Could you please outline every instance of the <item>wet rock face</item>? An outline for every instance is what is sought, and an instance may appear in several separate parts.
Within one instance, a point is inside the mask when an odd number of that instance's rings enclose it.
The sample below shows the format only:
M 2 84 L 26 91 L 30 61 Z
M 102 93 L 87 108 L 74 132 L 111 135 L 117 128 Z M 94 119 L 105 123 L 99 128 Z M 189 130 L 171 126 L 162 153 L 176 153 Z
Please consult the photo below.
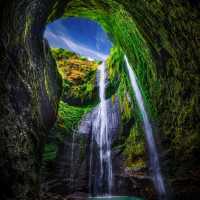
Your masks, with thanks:
M 89 186 L 90 166 L 90 155 L 92 150 L 93 155 L 96 159 L 93 160 L 93 171 L 91 172 L 93 177 L 99 172 L 99 151 L 95 148 L 91 149 L 92 135 L 96 133 L 93 132 L 94 126 L 93 121 L 97 118 L 98 112 L 98 105 L 82 119 L 78 128 L 75 132 L 65 138 L 64 142 L 60 146 L 59 144 L 59 149 L 55 163 L 53 165 L 53 169 L 51 169 L 51 174 L 45 176 L 45 172 L 42 178 L 42 185 L 41 189 L 44 193 L 48 193 L 61 194 L 64 196 L 73 194 L 82 193 L 89 194 L 90 190 Z M 112 136 L 113 140 L 115 140 L 119 131 L 120 122 L 119 109 L 119 104 L 117 96 L 114 102 L 111 101 L 111 99 L 107 100 L 108 114 L 109 127 L 108 128 Z M 94 144 L 94 148 L 99 145 Z
M 112 157 L 113 169 L 113 179 L 114 181 L 113 186 L 114 184 L 113 193 L 116 195 L 123 196 L 127 196 L 127 195 L 131 196 L 135 196 L 142 197 L 151 200 L 157 199 L 156 194 L 151 177 L 149 176 L 147 167 L 140 167 L 133 169 L 129 169 L 129 168 L 125 166 L 126 157 L 120 149 L 113 149 Z
M 45 1 L 39 5 L 34 1 L 9 1 L 2 4 L 1 21 L 0 25 L 1 29 L 0 38 L 1 53 L 0 74 L 0 166 L 0 186 L 1 190 L 0 195 L 0 199 L 37 199 L 39 186 L 39 174 L 41 157 L 47 130 L 52 124 L 56 118 L 57 106 L 61 89 L 60 80 L 55 69 L 55 64 L 51 57 L 47 46 L 43 44 L 41 32 L 41 27 L 45 17 L 40 14 L 44 5 Z M 48 86 L 52 93 L 48 93 Z M 45 84 L 45 79 L 48 79 L 48 83 Z M 44 59 L 46 54 L 47 60 Z
M 108 119 L 108 131 L 112 137 L 112 143 L 117 137 L 118 133 L 120 130 L 120 116 L 118 96 L 117 98 L 116 96 L 112 102 L 112 99 L 108 99 L 106 102 Z M 97 118 L 98 114 L 99 106 L 96 106 L 93 110 L 84 117 L 81 121 L 78 132 L 81 134 L 89 135 L 92 134 L 93 129 L 94 130 L 95 130 L 94 126 L 94 120 Z M 95 133 L 93 133 L 93 134 L 97 134 Z
M 113 103 L 111 99 L 107 100 L 108 118 L 108 131 L 112 138 L 112 142 L 114 147 L 112 149 L 112 156 L 113 178 L 113 184 L 112 195 L 118 195 L 127 196 L 125 195 L 146 197 L 148 199 L 156 199 L 156 194 L 151 177 L 149 176 L 147 167 L 140 167 L 134 170 L 131 170 L 126 167 L 126 157 L 123 152 L 123 148 L 118 147 L 114 144 L 120 142 L 120 132 L 121 120 L 120 115 L 118 98 L 116 96 Z M 97 142 L 94 135 L 93 148 L 91 148 L 92 134 L 96 135 L 94 126 L 95 120 L 98 114 L 98 107 L 96 107 L 82 119 L 81 123 L 80 123 L 78 132 L 83 135 L 88 137 L 88 141 L 90 141 L 88 148 L 87 155 L 87 161 L 88 163 L 92 153 L 93 162 L 91 168 L 89 168 L 89 163 L 87 165 L 88 167 L 84 169 L 88 171 L 82 172 L 89 175 L 91 179 L 84 182 L 88 185 L 91 180 L 92 183 L 89 189 L 91 189 L 84 192 L 89 192 L 96 195 L 96 191 L 99 186 L 98 180 L 97 178 L 100 171 L 99 157 L 98 146 L 98 140 Z
M 104 171 L 102 179 L 100 179 L 101 175 L 101 166 L 100 149 L 99 149 L 101 145 L 100 142 L 101 141 L 100 136 L 101 127 L 100 126 L 100 120 L 104 120 L 103 119 L 99 117 L 99 112 L 100 106 L 98 106 L 92 111 L 90 115 L 91 127 L 90 135 L 89 160 L 89 191 L 91 195 L 99 195 L 104 194 L 108 187 L 107 176 L 109 176 L 108 171 L 107 171 L 109 167 L 108 163 L 107 166 L 102 166 L 104 167 Z M 120 120 L 119 102 L 117 97 L 115 96 L 114 100 L 110 99 L 109 98 L 106 102 L 107 116 L 107 131 L 108 137 L 107 142 L 110 142 L 112 147 L 112 145 L 120 131 Z
M 51 193 L 55 195 L 59 195 L 66 196 L 70 194 L 81 192 L 84 193 L 88 193 L 88 165 L 87 161 L 88 157 L 87 158 L 88 153 L 89 139 L 87 135 L 81 135 L 75 132 L 73 137 L 66 137 L 63 143 L 59 147 L 59 149 L 55 163 L 53 166 L 51 177 L 48 173 L 48 176 L 43 175 L 43 178 L 41 190 L 45 193 Z

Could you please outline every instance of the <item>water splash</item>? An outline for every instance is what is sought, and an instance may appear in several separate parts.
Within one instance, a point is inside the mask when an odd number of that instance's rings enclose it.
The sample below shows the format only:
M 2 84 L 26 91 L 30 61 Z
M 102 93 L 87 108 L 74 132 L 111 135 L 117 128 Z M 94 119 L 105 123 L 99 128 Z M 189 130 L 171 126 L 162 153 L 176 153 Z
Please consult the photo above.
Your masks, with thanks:
M 145 134 L 147 142 L 149 156 L 150 164 L 150 168 L 152 172 L 153 180 L 155 187 L 158 193 L 159 198 L 163 200 L 164 199 L 166 199 L 166 191 L 162 175 L 161 174 L 159 162 L 158 155 L 154 139 L 153 134 L 152 128 L 146 111 L 145 108 L 143 98 L 141 92 L 137 83 L 137 79 L 135 74 L 127 59 L 126 54 L 124 58 L 125 60 L 129 76 L 131 83 L 132 88 L 134 92 L 137 103 L 141 113 L 144 125 Z

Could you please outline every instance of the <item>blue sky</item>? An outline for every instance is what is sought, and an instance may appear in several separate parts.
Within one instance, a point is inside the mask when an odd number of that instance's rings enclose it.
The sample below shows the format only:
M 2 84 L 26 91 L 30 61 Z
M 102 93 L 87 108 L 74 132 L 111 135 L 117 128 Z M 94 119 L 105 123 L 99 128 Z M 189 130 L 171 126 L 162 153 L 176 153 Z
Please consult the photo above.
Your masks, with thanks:
M 44 37 L 48 40 L 51 47 L 63 48 L 68 49 L 86 57 L 93 59 L 98 59 L 102 60 L 106 58 L 109 53 L 112 44 L 109 39 L 107 35 L 103 30 L 99 24 L 93 21 L 87 19 L 75 17 L 69 17 L 71 18 L 57 20 L 52 23 L 48 24 L 46 28 L 44 33 Z

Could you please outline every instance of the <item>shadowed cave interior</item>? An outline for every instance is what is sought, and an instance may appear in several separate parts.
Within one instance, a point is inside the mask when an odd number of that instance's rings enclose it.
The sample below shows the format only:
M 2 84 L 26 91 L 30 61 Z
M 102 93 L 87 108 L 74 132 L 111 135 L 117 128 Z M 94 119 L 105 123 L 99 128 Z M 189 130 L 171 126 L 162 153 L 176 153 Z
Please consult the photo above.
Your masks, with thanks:
M 0 184 L 1 188 L 0 199 L 21 199 L 86 199 L 90 196 L 108 195 L 137 197 L 143 199 L 198 199 L 200 182 L 200 165 L 198 157 L 200 150 L 199 121 L 199 31 L 199 1 L 149 1 L 139 0 L 134 2 L 130 1 L 108 0 L 83 1 L 77 0 L 66 1 L 58 0 L 39 0 L 19 1 L 13 1 L 1 2 L 1 23 L 0 43 L 2 51 L 0 74 L 0 121 L 1 138 L 0 145 Z M 83 55 L 73 49 L 78 47 L 71 41 L 66 43 L 73 48 L 67 50 L 63 47 L 54 47 L 45 35 L 46 26 L 60 20 L 81 19 L 91 23 L 97 23 L 110 42 L 106 56 L 102 56 L 105 46 L 101 46 L 101 35 L 97 35 L 96 49 Z M 157 171 L 152 166 L 156 167 L 161 174 L 166 191 L 166 195 L 161 194 L 155 180 Z M 149 135 L 146 131 L 148 124 L 152 130 L 153 142 L 149 143 Z M 137 79 L 136 87 L 133 79 L 134 73 Z M 92 58 L 88 55 L 93 53 L 98 57 Z M 137 100 L 141 97 L 143 104 Z M 107 112 L 106 118 L 101 114 Z M 90 165 L 91 161 L 97 164 Z M 105 129 L 101 132 L 103 125 Z M 154 150 L 152 155 L 152 144 Z

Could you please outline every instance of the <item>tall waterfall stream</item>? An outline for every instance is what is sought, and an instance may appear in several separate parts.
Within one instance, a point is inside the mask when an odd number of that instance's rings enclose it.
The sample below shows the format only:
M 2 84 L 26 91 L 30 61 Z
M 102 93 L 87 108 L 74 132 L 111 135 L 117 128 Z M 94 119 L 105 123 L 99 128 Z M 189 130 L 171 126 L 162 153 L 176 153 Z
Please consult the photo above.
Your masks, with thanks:
M 166 191 L 162 175 L 160 170 L 160 166 L 159 162 L 158 155 L 154 139 L 152 127 L 148 117 L 147 113 L 145 109 L 143 98 L 141 92 L 137 83 L 137 79 L 135 74 L 133 70 L 128 61 L 127 57 L 125 55 L 125 59 L 126 65 L 131 83 L 132 88 L 134 92 L 137 103 L 139 108 L 142 115 L 143 122 L 144 126 L 144 130 L 148 147 L 148 151 L 150 164 L 150 169 L 152 173 L 154 185 L 158 193 L 159 198 L 163 200 L 164 199 L 166 198 Z
M 94 128 L 92 137 L 91 148 L 93 148 L 94 142 L 94 138 L 96 142 L 98 146 L 98 147 L 100 166 L 100 172 L 94 176 L 100 176 L 95 178 L 98 182 L 97 195 L 111 195 L 113 179 L 112 170 L 111 148 L 111 143 L 112 137 L 109 131 L 108 122 L 108 117 L 107 104 L 105 96 L 106 86 L 106 64 L 104 61 L 100 66 L 99 71 L 100 69 L 99 88 L 99 93 L 100 103 L 98 109 L 98 113 L 96 118 L 93 122 Z M 91 152 L 90 163 L 90 168 L 92 168 L 93 156 L 94 156 Z M 90 174 L 90 178 L 91 180 L 91 176 Z M 90 179 L 90 183 L 91 185 L 91 181 Z
M 112 195 L 113 183 L 113 177 L 112 160 L 111 153 L 112 135 L 110 127 L 110 119 L 109 115 L 111 111 L 106 98 L 106 87 L 107 83 L 106 64 L 104 61 L 100 66 L 99 71 L 99 77 L 98 81 L 99 85 L 99 95 L 100 103 L 94 111 L 92 121 L 92 129 L 90 146 L 89 173 L 89 181 L 90 193 L 94 196 L 104 196 L 104 197 Z M 147 142 L 150 170 L 155 188 L 158 194 L 159 199 L 166 200 L 166 191 L 163 179 L 160 168 L 158 155 L 154 139 L 152 127 L 145 107 L 143 98 L 140 89 L 138 85 L 136 76 L 128 61 L 127 57 L 125 56 L 125 61 L 132 88 L 140 111 L 142 116 L 143 123 L 146 140 Z

